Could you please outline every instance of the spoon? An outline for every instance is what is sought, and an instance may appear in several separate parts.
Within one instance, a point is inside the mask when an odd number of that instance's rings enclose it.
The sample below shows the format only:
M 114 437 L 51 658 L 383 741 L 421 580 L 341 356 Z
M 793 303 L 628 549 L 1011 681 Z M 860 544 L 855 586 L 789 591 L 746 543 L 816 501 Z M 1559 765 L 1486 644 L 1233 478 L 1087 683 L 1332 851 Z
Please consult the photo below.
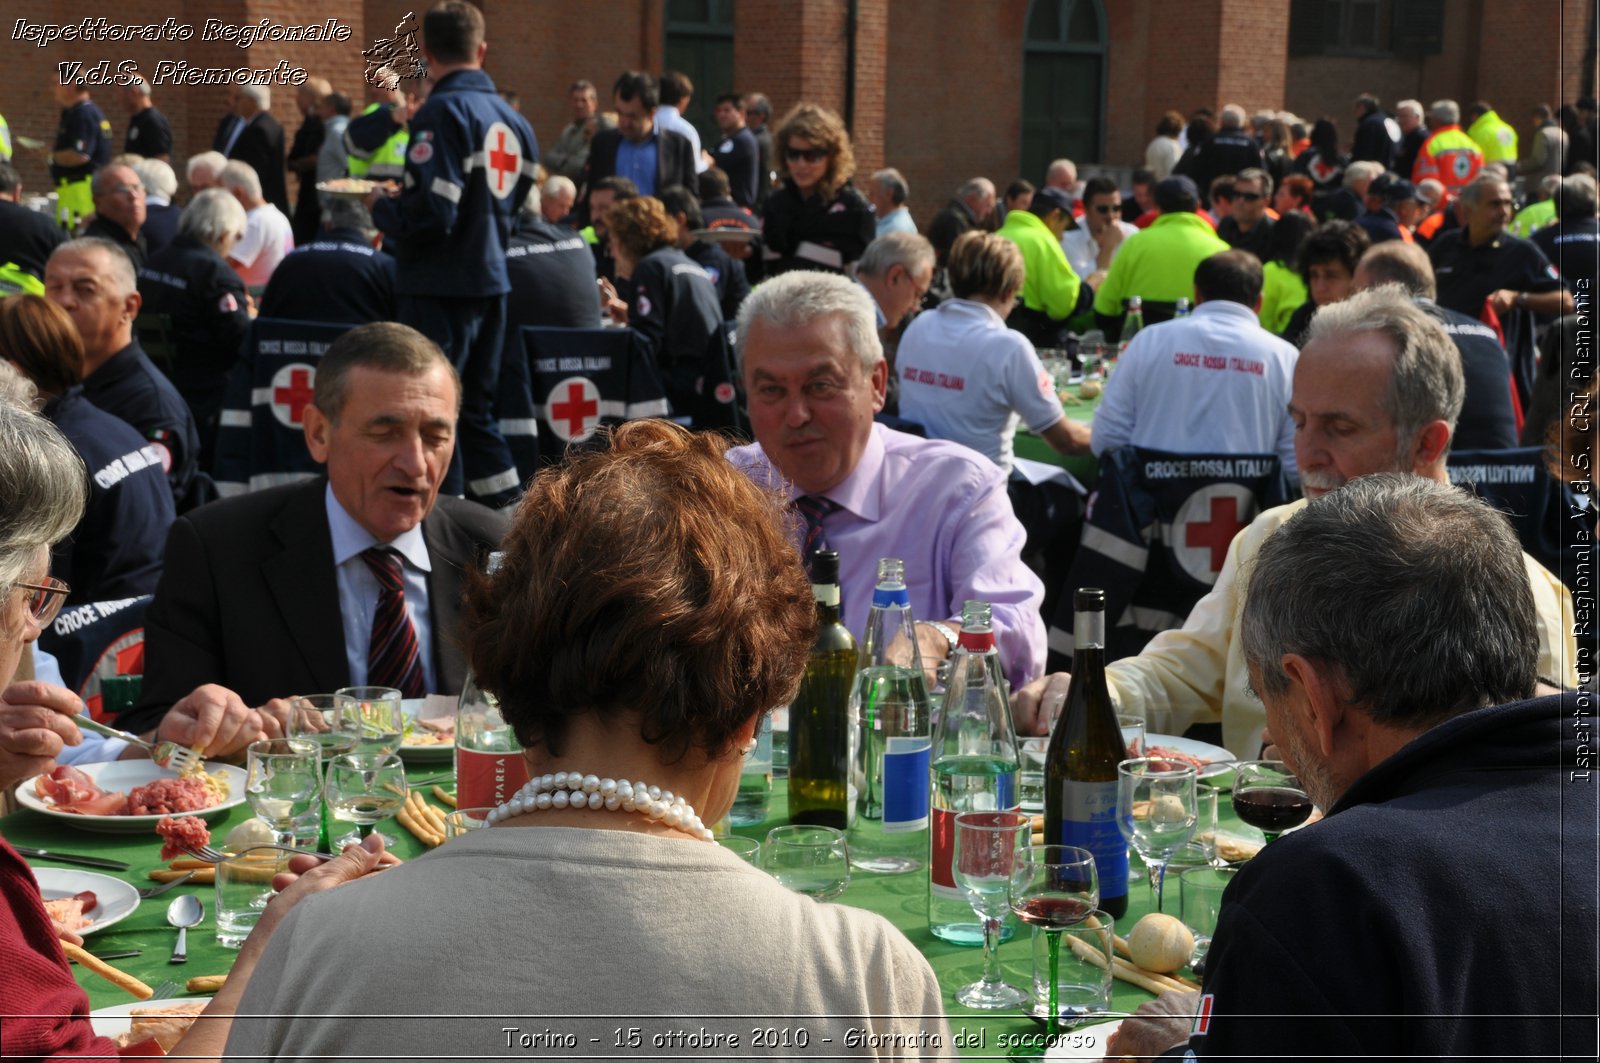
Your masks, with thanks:
M 190 894 L 177 897 L 169 905 L 167 911 L 167 922 L 179 930 L 177 942 L 169 962 L 174 964 L 187 962 L 186 933 L 188 928 L 199 924 L 204 918 L 204 907 L 198 896 Z

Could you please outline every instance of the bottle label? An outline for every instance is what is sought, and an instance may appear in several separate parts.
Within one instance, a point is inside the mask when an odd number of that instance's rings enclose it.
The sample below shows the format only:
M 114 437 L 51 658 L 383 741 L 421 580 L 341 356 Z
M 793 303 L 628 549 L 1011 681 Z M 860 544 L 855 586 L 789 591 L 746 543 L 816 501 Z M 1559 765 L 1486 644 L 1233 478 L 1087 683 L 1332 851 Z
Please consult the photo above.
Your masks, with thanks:
M 929 826 L 931 738 L 927 737 L 891 737 L 886 740 L 883 762 L 883 812 L 882 827 L 885 832 L 910 832 L 924 830 Z
M 840 587 L 836 584 L 812 584 L 813 599 L 819 604 L 827 606 L 838 606 L 840 602 Z
M 480 751 L 458 746 L 456 752 L 457 803 L 460 808 L 498 806 L 511 798 L 529 779 L 527 764 L 520 750 L 506 751 Z
M 931 814 L 931 827 L 930 866 L 931 890 L 936 894 L 959 899 L 960 894 L 953 877 L 953 856 L 955 819 L 959 812 L 949 809 L 934 809 Z
M 995 647 L 995 636 L 992 630 L 982 631 L 970 631 L 963 629 L 958 635 L 958 646 L 972 653 L 985 653 Z
M 874 591 L 872 602 L 872 607 L 904 607 L 909 606 L 909 596 L 908 589 L 902 586 L 897 588 L 878 586 Z
M 1128 872 L 1128 847 L 1116 821 L 1118 786 L 1117 781 L 1099 782 L 1081 782 L 1063 781 L 1059 783 L 1062 796 L 1059 837 L 1045 839 L 1049 843 L 1075 846 L 1089 850 L 1094 856 L 1103 896 L 1113 897 L 1126 895 Z

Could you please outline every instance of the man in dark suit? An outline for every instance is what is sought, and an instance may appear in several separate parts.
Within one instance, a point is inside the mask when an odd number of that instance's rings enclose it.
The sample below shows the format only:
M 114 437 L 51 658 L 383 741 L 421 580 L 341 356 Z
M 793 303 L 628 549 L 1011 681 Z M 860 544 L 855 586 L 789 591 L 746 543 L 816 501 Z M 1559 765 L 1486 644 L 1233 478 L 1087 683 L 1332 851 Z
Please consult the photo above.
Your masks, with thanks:
M 290 210 L 287 194 L 285 136 L 281 125 L 270 115 L 270 90 L 264 85 L 245 85 L 237 89 L 237 113 L 245 123 L 227 156 L 231 159 L 245 162 L 252 166 L 260 178 L 264 197 L 287 216 Z
M 237 89 L 232 85 L 228 85 L 224 90 L 226 109 L 215 130 L 211 146 L 212 150 L 219 152 L 226 156 L 243 127 L 244 121 L 237 115 Z
M 301 410 L 311 456 L 327 465 L 326 477 L 226 499 L 176 521 L 168 539 L 165 571 L 146 616 L 145 675 L 140 704 L 118 722 L 137 728 L 150 727 L 173 704 L 204 684 L 218 684 L 250 706 L 295 694 L 332 691 L 348 685 L 392 685 L 410 696 L 460 691 L 467 665 L 454 639 L 460 598 L 469 570 L 481 567 L 506 527 L 505 517 L 489 509 L 437 494 L 455 444 L 460 388 L 455 372 L 436 345 L 407 326 L 381 321 L 353 329 L 331 345 L 317 367 L 313 397 Z
M 617 128 L 597 132 L 591 142 L 585 182 L 591 189 L 599 179 L 615 175 L 627 177 L 634 182 L 642 195 L 655 195 L 674 184 L 692 187 L 696 178 L 694 150 L 686 138 L 656 125 L 653 117 L 659 101 L 656 80 L 646 73 L 629 71 L 618 78 L 613 91 L 614 106 L 617 114 Z

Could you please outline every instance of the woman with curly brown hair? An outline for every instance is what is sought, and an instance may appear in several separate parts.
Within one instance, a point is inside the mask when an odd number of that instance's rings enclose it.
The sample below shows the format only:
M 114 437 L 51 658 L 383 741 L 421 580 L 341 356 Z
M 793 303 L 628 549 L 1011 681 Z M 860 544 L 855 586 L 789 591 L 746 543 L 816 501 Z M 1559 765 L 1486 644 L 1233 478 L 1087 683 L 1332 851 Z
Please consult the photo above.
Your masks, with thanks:
M 721 345 L 725 344 L 720 304 L 713 281 L 703 268 L 675 246 L 677 223 L 667 214 L 661 201 L 653 197 L 638 197 L 615 203 L 607 216 L 611 253 L 616 263 L 618 297 L 627 304 L 626 323 L 640 335 L 658 368 L 674 416 L 688 416 L 700 423 L 710 411 L 710 405 L 699 392 L 699 383 L 705 375 L 709 356 L 722 357 Z
M 804 1016 L 810 1043 L 842 1045 L 850 1029 L 873 1035 L 855 1043 L 886 1046 L 924 1030 L 950 1045 L 938 984 L 926 962 L 899 931 L 875 914 L 794 894 L 710 839 L 704 827 L 729 811 L 737 791 L 742 755 L 766 712 L 795 695 L 815 631 L 814 605 L 798 553 L 787 537 L 782 504 L 725 458 L 726 439 L 640 419 L 615 429 L 609 449 L 582 453 L 534 478 L 504 542 L 501 566 L 469 589 L 461 627 L 473 667 L 523 744 L 531 781 L 478 829 L 353 889 L 332 891 L 282 924 L 244 998 L 230 1050 L 251 1055 L 430 1055 L 484 1038 L 483 1015 L 537 1015 L 537 1028 L 617 1048 L 617 1016 L 690 1016 L 700 1038 L 750 1033 L 749 1016 Z M 407 1017 L 374 1022 L 360 1016 L 394 1013 L 395 986 L 427 986 L 407 1001 Z M 852 1048 L 846 1054 L 905 1058 L 894 1048 Z
M 870 201 L 849 182 L 854 172 L 854 159 L 848 132 L 836 112 L 804 102 L 795 107 L 781 122 L 775 138 L 775 154 L 783 183 L 768 198 L 763 228 L 769 277 L 795 268 L 847 273 L 875 236 L 875 216 Z

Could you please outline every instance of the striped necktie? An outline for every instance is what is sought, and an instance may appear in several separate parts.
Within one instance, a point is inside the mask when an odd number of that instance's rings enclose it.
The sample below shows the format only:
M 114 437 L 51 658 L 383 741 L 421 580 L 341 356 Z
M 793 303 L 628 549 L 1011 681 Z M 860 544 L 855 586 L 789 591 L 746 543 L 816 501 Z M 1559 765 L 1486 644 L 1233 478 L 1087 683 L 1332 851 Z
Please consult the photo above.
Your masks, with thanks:
M 421 698 L 427 693 L 421 664 L 417 634 L 406 608 L 401 560 L 398 552 L 391 547 L 373 547 L 362 552 L 361 557 L 377 579 L 380 591 L 374 615 L 369 645 L 367 685 L 397 688 L 408 698 Z
M 802 495 L 795 498 L 792 504 L 795 510 L 803 519 L 805 524 L 800 546 L 804 566 L 809 574 L 814 553 L 829 548 L 823 523 L 826 516 L 839 508 L 837 504 L 820 495 Z

